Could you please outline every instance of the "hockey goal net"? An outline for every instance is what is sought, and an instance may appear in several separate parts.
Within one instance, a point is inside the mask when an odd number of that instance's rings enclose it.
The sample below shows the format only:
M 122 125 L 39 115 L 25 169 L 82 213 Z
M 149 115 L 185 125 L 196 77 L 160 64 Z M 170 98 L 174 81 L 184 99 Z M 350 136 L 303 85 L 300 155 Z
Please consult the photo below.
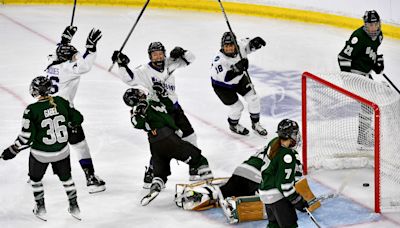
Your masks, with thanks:
M 375 212 L 400 209 L 400 96 L 395 91 L 384 84 L 359 75 L 348 73 L 326 73 L 316 75 L 306 72 L 302 76 L 302 110 L 303 164 L 305 173 L 315 171 L 319 169 L 340 170 L 357 168 L 362 170 L 369 169 L 373 176 L 373 180 L 371 184 L 374 189 L 374 204 Z

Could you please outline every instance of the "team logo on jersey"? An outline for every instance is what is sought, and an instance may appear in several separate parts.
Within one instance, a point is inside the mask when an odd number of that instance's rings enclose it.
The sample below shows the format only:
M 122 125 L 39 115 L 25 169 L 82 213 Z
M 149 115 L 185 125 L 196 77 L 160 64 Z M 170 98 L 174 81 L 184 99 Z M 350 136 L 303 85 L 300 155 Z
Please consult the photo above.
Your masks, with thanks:
M 214 60 L 215 62 L 219 60 L 220 58 L 220 56 L 216 56 Z
M 292 156 L 291 156 L 288 154 L 286 154 L 283 159 L 285 163 L 288 163 L 289 164 L 293 161 Z
M 352 45 L 353 44 L 356 44 L 358 42 L 358 38 L 357 37 L 353 37 L 351 40 Z

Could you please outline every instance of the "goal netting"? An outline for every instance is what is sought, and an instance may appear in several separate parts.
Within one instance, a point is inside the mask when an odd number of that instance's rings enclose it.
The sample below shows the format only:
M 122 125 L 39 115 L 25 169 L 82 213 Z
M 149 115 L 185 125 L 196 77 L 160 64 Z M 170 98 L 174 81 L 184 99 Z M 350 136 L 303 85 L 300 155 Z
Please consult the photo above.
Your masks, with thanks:
M 303 130 L 303 163 L 305 172 L 315 169 L 325 169 L 368 168 L 373 169 L 374 175 L 375 211 L 400 209 L 400 96 L 396 91 L 382 83 L 374 81 L 366 77 L 354 74 L 341 72 L 333 73 L 323 73 L 314 75 L 307 72 L 302 74 L 302 108 Z

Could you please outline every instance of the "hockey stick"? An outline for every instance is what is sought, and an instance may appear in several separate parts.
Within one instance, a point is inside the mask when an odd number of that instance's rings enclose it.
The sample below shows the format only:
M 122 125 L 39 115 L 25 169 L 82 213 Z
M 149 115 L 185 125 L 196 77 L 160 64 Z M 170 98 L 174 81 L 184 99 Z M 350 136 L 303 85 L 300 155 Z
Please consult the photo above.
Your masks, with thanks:
M 73 10 L 71 19 L 71 23 L 70 26 L 73 26 L 74 16 L 75 16 L 75 12 L 77 1 L 78 0 L 74 0 Z
M 331 193 L 327 194 L 321 195 L 309 201 L 308 202 L 308 203 L 310 206 L 319 201 L 322 202 L 328 199 L 339 197 L 337 196 L 340 194 L 336 193 Z
M 400 91 L 394 84 L 387 76 L 384 72 L 383 75 L 383 77 L 387 80 L 394 89 L 400 94 Z
M 151 0 L 147 0 L 141 11 L 138 16 L 133 26 L 127 36 L 120 49 L 119 48 L 119 52 L 123 52 L 122 51 L 130 37 L 135 28 L 139 21 L 146 8 L 150 1 Z M 109 69 L 108 68 L 108 72 L 112 72 L 111 71 L 115 63 L 115 61 L 113 61 L 113 62 Z
M 238 52 L 240 59 L 243 59 L 243 57 L 242 55 L 236 39 L 235 36 L 233 36 L 234 33 L 233 32 L 227 16 L 225 10 L 221 1 L 222 0 L 218 0 L 218 1 L 220 5 L 221 10 L 225 18 L 225 20 L 227 24 L 229 30 L 232 35 L 235 47 Z M 251 79 L 247 70 L 245 70 L 245 75 L 249 81 L 250 83 L 249 85 L 254 92 L 256 94 L 253 83 L 252 85 Z
M 322 228 L 321 227 L 315 218 L 310 211 L 306 208 L 305 209 L 309 217 L 314 223 L 318 228 Z

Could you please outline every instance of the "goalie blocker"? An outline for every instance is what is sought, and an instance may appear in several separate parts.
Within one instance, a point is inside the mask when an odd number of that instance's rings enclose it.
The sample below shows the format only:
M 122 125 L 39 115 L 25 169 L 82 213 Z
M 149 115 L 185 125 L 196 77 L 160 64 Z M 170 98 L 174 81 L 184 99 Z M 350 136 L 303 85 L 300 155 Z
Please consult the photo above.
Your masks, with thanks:
M 176 190 L 175 201 L 177 206 L 185 210 L 203 211 L 211 208 L 222 207 L 222 208 L 229 224 L 250 221 L 254 221 L 267 219 L 267 216 L 264 204 L 257 195 L 250 196 L 228 197 L 225 199 L 221 199 L 222 194 L 220 194 L 219 186 L 224 185 L 229 178 L 217 178 L 210 181 L 203 181 L 190 184 L 176 184 Z M 310 204 L 309 211 L 312 212 L 321 206 L 320 202 L 311 191 L 306 178 L 303 178 L 295 184 L 296 191 Z

